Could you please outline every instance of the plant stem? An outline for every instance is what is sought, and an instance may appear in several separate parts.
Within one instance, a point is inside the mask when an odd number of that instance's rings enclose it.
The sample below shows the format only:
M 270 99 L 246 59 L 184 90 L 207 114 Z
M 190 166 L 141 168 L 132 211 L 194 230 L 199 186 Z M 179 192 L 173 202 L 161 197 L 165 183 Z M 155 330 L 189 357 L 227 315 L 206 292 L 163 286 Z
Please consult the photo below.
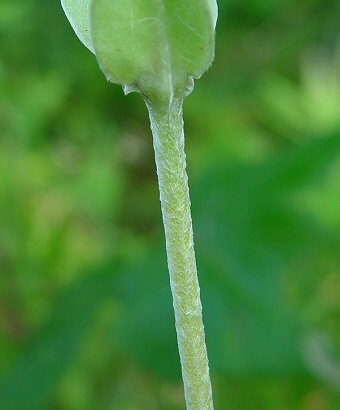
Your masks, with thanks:
M 158 177 L 163 220 L 165 232 L 167 255 L 174 309 L 179 352 L 181 362 L 187 410 L 213 410 L 212 393 L 205 340 L 199 284 L 198 280 L 194 248 L 188 181 L 186 170 L 185 142 L 184 140 L 182 100 L 174 100 L 170 106 L 160 108 L 148 103 Z

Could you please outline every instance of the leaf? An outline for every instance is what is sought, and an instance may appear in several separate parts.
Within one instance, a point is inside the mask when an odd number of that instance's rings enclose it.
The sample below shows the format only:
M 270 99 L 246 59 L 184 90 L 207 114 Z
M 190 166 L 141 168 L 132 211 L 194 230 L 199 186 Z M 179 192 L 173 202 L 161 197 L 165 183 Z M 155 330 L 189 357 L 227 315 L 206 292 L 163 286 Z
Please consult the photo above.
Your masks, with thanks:
M 138 89 L 151 101 L 155 100 L 169 102 L 175 97 L 181 97 L 192 88 L 192 78 L 199 78 L 209 67 L 214 57 L 214 30 L 217 12 L 215 1 L 209 0 L 130 0 L 123 1 L 100 0 L 93 0 L 91 10 L 91 24 L 93 44 L 97 58 L 101 68 L 109 81 L 123 85 L 128 91 Z
M 90 25 L 90 6 L 91 0 L 60 0 L 65 13 L 70 23 L 76 34 L 80 40 L 90 51 L 94 53 L 94 50 L 92 44 Z
M 103 301 L 108 299 L 112 293 L 112 287 L 115 282 L 115 270 L 110 265 L 104 272 L 99 272 L 95 275 L 86 276 L 57 299 L 49 320 L 27 347 L 18 362 L 9 373 L 0 379 L 0 401 L 2 409 L 11 410 L 22 410 L 41 409 L 45 408 L 59 381 L 76 360 L 80 350 L 84 344 L 87 334 L 94 322 L 97 312 Z
M 283 187 L 286 199 L 287 193 L 319 178 L 340 156 L 339 134 L 306 146 L 295 148 L 273 160 L 235 170 L 232 174 L 226 166 L 212 170 L 193 184 L 193 216 L 209 356 L 212 371 L 235 376 L 269 375 L 295 375 L 306 371 L 301 354 L 301 337 L 305 330 L 300 311 L 292 307 L 285 293 L 285 279 L 293 259 L 302 252 L 316 249 L 321 240 L 318 228 L 312 221 L 306 221 L 284 201 L 278 204 L 275 198 L 282 193 L 276 183 Z M 167 377 L 180 378 L 180 371 L 170 290 L 164 248 L 160 246 L 142 258 L 132 254 L 129 262 L 119 265 L 108 262 L 105 269 L 98 267 L 90 278 L 83 278 L 57 302 L 49 321 L 26 350 L 18 364 L 0 385 L 0 406 L 7 410 L 45 409 L 58 381 L 75 361 L 101 304 L 112 297 L 120 301 L 121 321 L 113 331 L 114 345 L 119 345 L 129 359 L 134 356 L 145 367 Z M 249 188 L 252 202 L 248 204 Z
M 119 295 L 124 304 L 124 316 L 120 322 L 115 335 L 125 353 L 129 356 L 137 358 L 146 368 L 155 371 L 164 376 L 173 379 L 180 379 L 180 366 L 174 320 L 173 306 L 164 246 L 150 250 L 149 254 L 125 267 L 125 272 L 121 275 L 116 283 L 116 294 Z
M 218 8 L 217 1 L 215 0 L 208 0 L 207 2 L 210 9 L 210 10 L 212 17 L 214 25 L 215 28 L 217 20 L 218 14 Z
M 248 167 L 239 166 L 232 174 L 225 164 L 208 172 L 198 181 L 192 181 L 193 217 L 208 350 L 212 370 L 230 375 L 278 374 L 283 375 L 305 373 L 300 349 L 301 335 L 304 331 L 304 323 L 301 318 L 301 312 L 293 307 L 286 293 L 285 283 L 296 258 L 307 252 L 313 253 L 327 233 L 313 219 L 302 217 L 289 203 L 289 193 L 319 179 L 340 156 L 340 141 L 339 134 L 301 147 L 296 147 L 272 159 Z M 173 349 L 173 319 L 170 313 L 164 252 L 158 250 L 158 261 L 153 257 L 139 264 L 140 269 L 121 278 L 125 291 L 121 293 L 127 306 L 120 330 L 123 347 L 147 367 L 168 376 L 178 374 L 175 366 L 179 357 Z M 277 196 L 283 194 L 284 198 L 277 202 Z M 141 315 L 140 305 L 146 315 Z M 162 351 L 166 351 L 167 355 L 160 356 Z

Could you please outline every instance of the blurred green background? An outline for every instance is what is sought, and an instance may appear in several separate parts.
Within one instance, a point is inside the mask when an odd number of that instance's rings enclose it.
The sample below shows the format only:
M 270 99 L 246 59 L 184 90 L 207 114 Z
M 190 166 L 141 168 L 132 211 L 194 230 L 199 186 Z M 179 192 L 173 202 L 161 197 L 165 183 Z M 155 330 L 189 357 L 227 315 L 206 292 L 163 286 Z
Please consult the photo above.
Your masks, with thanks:
M 78 42 L 57 1 L 0 0 L 0 410 L 175 410 L 184 409 L 184 404 L 167 270 L 152 144 L 146 109 L 139 95 L 124 97 L 120 87 L 107 84 L 93 56 Z M 185 103 L 187 151 L 196 244 L 208 348 L 217 410 L 340 410 L 340 4 L 338 0 L 220 0 L 216 61 Z

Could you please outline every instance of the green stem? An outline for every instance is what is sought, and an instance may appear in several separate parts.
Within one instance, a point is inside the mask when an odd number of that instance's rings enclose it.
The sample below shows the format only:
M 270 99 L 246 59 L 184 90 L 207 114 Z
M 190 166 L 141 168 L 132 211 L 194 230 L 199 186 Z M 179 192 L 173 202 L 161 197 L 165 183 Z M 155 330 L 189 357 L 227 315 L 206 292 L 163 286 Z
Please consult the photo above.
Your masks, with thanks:
M 171 288 L 172 292 L 179 352 L 180 356 L 187 408 L 189 410 L 213 410 L 212 393 L 205 340 L 201 303 L 194 248 L 188 181 L 186 170 L 186 162 L 183 123 L 182 100 L 176 100 L 168 107 L 159 108 L 148 104 L 150 118 L 153 137 L 163 219 L 166 241 L 167 254 Z

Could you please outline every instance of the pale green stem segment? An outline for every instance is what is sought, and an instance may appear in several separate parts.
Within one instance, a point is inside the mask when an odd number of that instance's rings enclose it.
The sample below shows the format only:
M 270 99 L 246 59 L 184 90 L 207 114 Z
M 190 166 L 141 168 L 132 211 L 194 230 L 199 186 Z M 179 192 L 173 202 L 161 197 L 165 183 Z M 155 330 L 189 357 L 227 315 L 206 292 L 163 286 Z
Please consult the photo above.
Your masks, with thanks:
M 149 112 L 153 137 L 163 219 L 165 231 L 167 254 L 176 325 L 177 336 L 184 384 L 186 402 L 188 410 L 213 410 L 212 390 L 209 373 L 208 361 L 202 315 L 202 311 L 194 248 L 188 181 L 186 166 L 185 146 L 183 124 L 182 100 L 172 102 L 170 107 L 159 108 L 147 103 Z

